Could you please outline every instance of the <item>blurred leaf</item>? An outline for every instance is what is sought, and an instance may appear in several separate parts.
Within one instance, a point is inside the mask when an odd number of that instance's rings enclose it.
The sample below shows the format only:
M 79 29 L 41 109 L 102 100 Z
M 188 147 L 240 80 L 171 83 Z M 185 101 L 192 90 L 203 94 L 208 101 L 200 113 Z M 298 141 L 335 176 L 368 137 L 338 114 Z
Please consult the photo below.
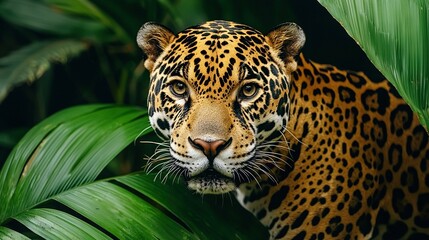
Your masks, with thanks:
M 90 105 L 66 109 L 48 118 L 29 131 L 14 149 L 0 173 L 0 239 L 24 239 L 25 237 L 14 230 L 12 218 L 26 227 L 23 234 L 48 239 L 106 239 L 110 238 L 127 239 L 261 239 L 267 238 L 266 231 L 250 213 L 239 207 L 235 209 L 208 208 L 211 206 L 202 203 L 201 197 L 187 190 L 184 185 L 163 185 L 153 181 L 153 177 L 140 173 L 92 182 L 111 159 L 143 133 L 142 129 L 150 129 L 146 111 L 131 107 L 104 105 Z
M 83 42 L 71 40 L 59 40 L 57 41 L 52 41 L 36 42 L 16 51 L 9 55 L 0 59 L 0 102 L 5 98 L 10 89 L 16 85 L 26 81 L 31 82 L 41 77 L 49 68 L 51 63 L 54 62 L 64 63 L 71 57 L 75 56 L 89 47 L 87 44 Z
M 86 0 L 76 0 L 72 1 L 68 0 L 45 0 L 43 1 L 50 4 L 54 7 L 66 13 L 70 13 L 79 16 L 88 17 L 86 18 L 92 19 L 101 24 L 106 28 L 110 28 L 116 35 L 118 39 L 125 43 L 129 43 L 134 40 L 134 35 L 131 39 L 125 31 L 117 22 L 104 12 L 100 10 L 97 6 L 90 1 Z
M 0 147 L 11 148 L 17 144 L 18 142 L 24 135 L 28 130 L 29 129 L 23 128 L 14 128 L 16 129 L 11 129 L 5 130 L 0 132 Z
M 65 37 L 80 38 L 88 38 L 100 42 L 104 42 L 109 40 L 112 38 L 105 26 L 99 22 L 88 18 L 80 18 L 69 16 L 56 9 L 38 1 L 26 0 L 4 0 L 0 2 L 0 17 L 14 24 L 31 29 Z
M 429 0 L 380 0 L 376 1 L 346 0 L 341 1 L 331 0 L 318 0 L 322 5 L 340 22 L 347 31 L 359 44 L 374 64 L 395 87 L 405 100 L 417 114 L 422 124 L 429 130 L 429 10 Z

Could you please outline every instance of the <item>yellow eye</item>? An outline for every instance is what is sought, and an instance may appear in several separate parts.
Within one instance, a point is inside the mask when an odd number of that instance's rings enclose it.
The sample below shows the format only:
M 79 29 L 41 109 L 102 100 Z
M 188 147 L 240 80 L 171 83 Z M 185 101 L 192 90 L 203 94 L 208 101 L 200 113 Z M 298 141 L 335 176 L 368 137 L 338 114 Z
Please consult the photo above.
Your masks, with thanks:
M 243 86 L 240 91 L 240 98 L 245 99 L 249 99 L 253 97 L 258 93 L 260 89 L 258 85 L 254 83 L 250 83 Z
M 187 95 L 187 88 L 186 84 L 180 81 L 175 81 L 170 85 L 170 89 L 173 94 L 179 97 L 183 97 Z

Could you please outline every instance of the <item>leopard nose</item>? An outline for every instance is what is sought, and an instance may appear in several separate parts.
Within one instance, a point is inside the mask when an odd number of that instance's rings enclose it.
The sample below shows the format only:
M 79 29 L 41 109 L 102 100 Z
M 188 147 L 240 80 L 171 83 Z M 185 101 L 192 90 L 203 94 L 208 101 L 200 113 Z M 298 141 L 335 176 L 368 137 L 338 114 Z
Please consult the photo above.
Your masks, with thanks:
M 189 137 L 188 140 L 192 146 L 202 151 L 207 158 L 208 158 L 211 163 L 217 155 L 224 149 L 228 147 L 231 143 L 232 139 L 231 137 L 228 141 L 222 140 L 206 141 L 199 138 L 197 138 L 193 140 Z

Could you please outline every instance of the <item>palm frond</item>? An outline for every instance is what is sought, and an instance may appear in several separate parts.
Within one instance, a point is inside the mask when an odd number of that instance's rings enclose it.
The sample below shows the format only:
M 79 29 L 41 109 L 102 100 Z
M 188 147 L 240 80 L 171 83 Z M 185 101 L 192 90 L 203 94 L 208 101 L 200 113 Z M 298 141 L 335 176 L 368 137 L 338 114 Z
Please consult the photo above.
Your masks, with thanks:
M 429 128 L 429 6 L 429 1 L 423 0 L 381 0 L 375 1 L 345 0 L 341 1 L 331 0 L 318 0 L 341 24 L 346 30 L 358 43 L 373 63 L 394 86 L 405 100 L 417 114 L 422 124 Z
M 56 41 L 52 41 L 36 42 L 14 52 L 7 56 L 0 59 L 0 102 L 4 99 L 9 91 L 16 85 L 25 82 L 31 82 L 41 77 L 49 68 L 53 62 L 64 63 L 70 58 L 77 55 L 89 47 L 85 42 L 70 40 L 58 40 Z

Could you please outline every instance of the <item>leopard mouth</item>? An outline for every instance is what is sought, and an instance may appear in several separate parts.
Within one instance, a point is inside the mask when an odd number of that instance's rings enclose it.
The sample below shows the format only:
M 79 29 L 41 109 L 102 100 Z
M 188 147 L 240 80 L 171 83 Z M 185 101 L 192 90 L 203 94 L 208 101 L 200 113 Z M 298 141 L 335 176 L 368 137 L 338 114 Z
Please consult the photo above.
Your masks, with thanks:
M 201 173 L 197 175 L 192 177 L 188 177 L 186 180 L 188 185 L 188 188 L 202 194 L 221 194 L 230 192 L 235 190 L 239 184 L 238 182 L 234 181 L 234 179 L 221 174 L 213 168 L 208 168 Z

